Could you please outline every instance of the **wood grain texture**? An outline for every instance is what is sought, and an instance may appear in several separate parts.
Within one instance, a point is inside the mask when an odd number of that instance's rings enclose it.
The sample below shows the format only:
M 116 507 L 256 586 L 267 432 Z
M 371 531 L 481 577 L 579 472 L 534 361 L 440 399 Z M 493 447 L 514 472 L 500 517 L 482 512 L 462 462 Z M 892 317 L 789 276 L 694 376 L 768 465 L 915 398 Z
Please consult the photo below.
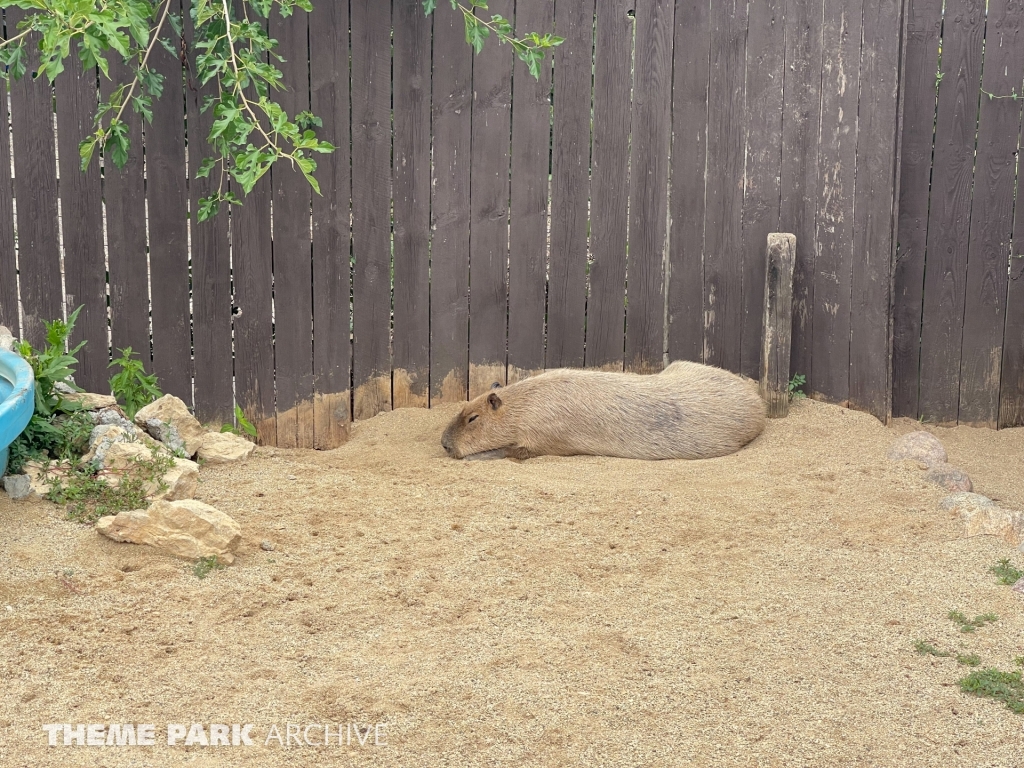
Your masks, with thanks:
M 377 379 L 386 375 L 390 381 L 391 362 L 390 341 L 391 313 L 391 140 L 390 101 L 391 60 L 390 51 L 391 16 L 385 5 L 368 0 L 356 0 L 352 4 L 352 198 L 354 274 L 354 334 L 353 353 L 354 419 L 366 419 L 391 408 L 390 385 L 386 397 L 380 390 Z M 363 385 L 372 381 L 367 396 L 363 397 Z
M 203 98 L 216 92 L 212 86 L 200 87 L 191 77 L 186 91 L 187 137 L 189 141 L 189 189 L 193 319 L 193 347 L 194 405 L 196 417 L 204 423 L 229 423 L 233 421 L 232 360 L 231 277 L 228 232 L 229 214 L 224 205 L 220 214 L 203 222 L 198 222 L 197 215 L 199 200 L 213 193 L 217 182 L 211 178 L 197 179 L 196 174 L 204 157 L 214 155 L 206 140 L 212 125 L 212 111 L 201 112 Z M 196 72 L 195 58 L 197 52 L 192 44 L 191 20 L 186 3 L 184 33 L 188 45 L 192 72 Z
M 509 378 L 516 369 L 543 369 L 545 344 L 545 318 L 550 136 L 552 111 L 550 57 L 540 68 L 540 79 L 534 79 L 523 62 L 517 58 L 513 65 L 513 94 L 514 116 L 511 127 L 512 156 L 511 161 L 508 338 L 508 356 Z M 519 29 L 543 32 L 554 29 L 553 4 L 542 2 L 518 3 L 517 20 Z
M 627 294 L 625 362 L 627 369 L 639 372 L 653 372 L 663 368 L 665 349 L 664 335 L 665 309 L 664 277 L 667 242 L 667 221 L 669 158 L 671 139 L 671 74 L 674 25 L 674 0 L 641 0 L 636 7 L 636 43 L 634 64 L 635 78 L 633 87 L 630 190 L 629 254 L 627 262 Z
M 594 83 L 594 115 L 591 181 L 591 219 L 589 285 L 587 315 L 585 364 L 589 367 L 611 366 L 622 370 L 624 362 L 625 296 L 629 186 L 622 182 L 629 178 L 629 148 L 631 124 L 631 73 L 633 54 L 634 17 L 628 13 L 635 4 L 630 0 L 597 0 L 596 49 Z
M 14 197 L 11 173 L 11 160 L 10 131 L 0 129 L 0 324 L 8 328 L 15 337 L 20 337 L 20 321 L 18 304 L 17 275 L 13 202 Z M 9 113 L 6 100 L 0 110 L 5 126 L 8 125 Z M 12 23 L 10 35 L 18 34 Z
M 793 272 L 796 255 L 796 238 L 792 234 L 770 233 L 767 237 L 767 247 L 765 261 L 765 286 L 763 292 L 762 326 L 763 330 L 759 366 L 759 393 L 766 402 L 769 419 L 788 416 L 790 396 L 789 392 L 791 341 L 793 323 L 792 304 L 792 290 Z
M 505 383 L 508 296 L 506 280 L 509 255 L 510 160 L 512 79 L 513 54 L 509 46 L 489 45 L 475 57 L 473 72 L 471 163 L 470 282 L 469 399 L 486 391 L 494 381 Z M 499 14 L 514 24 L 515 4 L 510 0 L 490 0 L 486 14 Z
M 742 309 L 740 373 L 751 378 L 757 378 L 761 366 L 765 280 L 764 245 L 769 234 L 778 229 L 780 216 L 783 110 L 783 86 L 785 62 L 784 7 L 782 0 L 767 0 L 749 4 L 746 74 L 746 163 L 744 177 L 741 244 L 742 266 Z M 791 298 L 791 285 L 786 293 Z
M 818 214 L 816 240 L 813 335 L 811 368 L 807 376 L 808 392 L 840 405 L 848 403 L 850 382 L 850 337 L 854 215 L 856 183 L 857 117 L 862 29 L 862 2 L 850 3 L 840 0 L 826 0 L 823 28 L 822 95 L 819 160 Z
M 584 337 L 588 240 L 587 230 L 589 186 L 591 88 L 594 0 L 563 0 L 555 6 L 556 33 L 566 39 L 556 50 L 554 58 L 554 115 L 552 160 L 551 247 L 548 284 L 546 367 L 581 367 L 584 362 Z
M 312 277 L 310 227 L 312 193 L 309 185 L 298 170 L 293 170 L 285 162 L 274 166 L 272 176 L 276 388 L 277 430 L 278 446 L 312 448 L 314 444 L 313 409 Z M 308 17 L 306 13 L 298 12 L 284 20 L 276 13 L 270 15 L 270 35 L 279 41 L 278 52 L 286 61 L 277 63 L 287 88 L 277 93 L 278 102 L 290 116 L 309 109 L 308 53 L 307 39 Z
M 671 153 L 670 228 L 670 245 L 668 285 L 668 351 L 670 360 L 704 361 L 704 244 L 707 155 L 708 99 L 711 36 L 710 21 L 710 4 L 705 0 L 679 0 L 676 11 L 673 92 L 672 96 L 673 138 Z
M 1007 290 L 1005 327 L 1003 339 L 1003 354 L 1001 370 L 1001 387 L 999 427 L 1015 427 L 1024 426 L 1024 206 L 1019 202 L 1024 191 L 1024 175 L 1018 174 L 1016 192 L 1018 203 L 1015 207 Z
M 104 157 L 103 192 L 106 215 L 109 279 L 111 340 L 113 357 L 120 357 L 119 351 L 130 346 L 149 372 L 152 367 L 149 311 L 150 291 L 146 221 L 146 208 L 144 154 L 142 118 L 129 105 L 122 118 L 127 125 L 130 144 L 127 163 L 119 169 L 108 155 Z M 130 77 L 131 69 L 115 54 L 110 57 L 110 80 L 101 77 L 100 98 L 107 99 L 113 90 Z
M 350 228 L 351 174 L 349 79 L 349 42 L 334 32 L 349 26 L 349 10 L 346 4 L 316 4 L 310 18 L 310 53 L 311 109 L 324 123 L 316 134 L 336 147 L 334 153 L 318 156 L 316 175 L 322 194 L 312 196 L 313 237 L 312 250 L 314 417 L 314 447 L 321 450 L 335 447 L 347 440 L 351 414 L 351 378 L 352 354 L 350 293 L 351 289 L 351 233 Z
M 985 5 L 981 0 L 948 0 L 941 63 L 942 78 L 939 86 L 932 185 L 928 228 L 923 308 L 919 414 L 936 424 L 955 424 L 958 416 L 962 329 L 964 313 L 971 198 L 974 166 L 974 150 L 977 122 Z
M 85 339 L 86 345 L 76 355 L 79 361 L 75 375 L 75 383 L 89 391 L 105 393 L 110 390 L 106 271 L 102 224 L 103 216 L 99 158 L 94 157 L 88 169 L 83 173 L 78 149 L 80 141 L 92 130 L 92 119 L 98 103 L 95 68 L 86 72 L 80 67 L 70 67 L 54 82 L 58 129 L 59 186 L 63 231 L 66 307 L 67 314 L 82 306 L 71 339 L 72 346 Z M 9 253 L 13 264 L 13 248 Z
M 1016 0 L 989 0 L 986 37 L 967 259 L 966 294 L 959 376 L 959 423 L 996 428 L 999 420 L 1001 369 L 1003 350 L 1008 276 L 1007 269 L 1010 253 L 1021 117 L 1020 103 L 1010 99 L 989 98 L 985 93 L 1004 94 L 1019 91 L 1024 79 L 1024 4 Z
M 189 402 L 192 392 L 191 365 L 191 328 L 189 302 L 188 206 L 187 169 L 185 162 L 185 107 L 180 60 L 158 46 L 152 55 L 151 62 L 153 69 L 164 76 L 163 95 L 153 103 L 153 122 L 145 126 L 149 243 L 151 272 L 153 371 L 158 377 L 162 391 Z
M 849 399 L 852 406 L 887 421 L 891 413 L 890 295 L 894 249 L 893 239 L 895 203 L 896 154 L 902 14 L 902 0 L 881 0 L 864 6 L 858 115 L 857 177 L 854 207 L 852 303 L 850 348 Z
M 942 21 L 942 0 L 907 0 L 907 37 L 905 45 L 904 118 L 901 140 L 901 169 L 896 261 L 894 267 L 893 294 L 892 415 L 918 418 L 921 321 L 936 99 L 936 77 Z
M 817 243 L 819 135 L 821 115 L 822 45 L 822 0 L 786 0 L 785 37 L 784 103 L 783 107 L 780 229 L 795 234 L 797 241 L 797 259 L 794 269 L 794 321 L 791 358 L 792 374 L 808 375 L 811 370 L 811 352 L 814 316 L 815 262 Z
M 434 144 L 434 168 L 431 216 L 433 234 L 431 248 L 431 354 L 430 377 L 431 404 L 464 401 L 468 393 L 469 242 L 471 111 L 472 50 L 465 44 L 462 19 L 455 14 L 438 14 L 434 20 L 434 64 L 432 86 L 432 134 L 446 138 Z
M 745 47 L 747 24 L 747 4 L 735 0 L 712 4 L 709 101 L 708 116 L 708 168 L 713 170 L 707 178 L 704 262 L 704 362 L 738 372 L 741 364 L 742 304 L 742 260 L 741 223 L 743 198 L 745 79 Z
M 427 407 L 429 398 L 430 326 L 429 310 L 430 288 L 430 155 L 431 147 L 430 108 L 433 16 L 425 16 L 416 3 L 395 3 L 394 8 L 394 161 L 393 184 L 394 210 L 394 268 L 393 407 Z
M 38 60 L 37 35 L 27 37 L 26 51 L 28 72 L 19 80 L 12 81 L 10 88 L 14 174 L 14 192 L 17 202 L 17 233 L 20 298 L 22 305 L 23 336 L 39 348 L 45 340 L 44 322 L 63 317 L 57 213 L 57 192 L 55 144 L 51 90 L 44 79 L 37 82 L 32 76 Z M 18 8 L 7 8 L 7 23 L 10 31 L 27 13 Z

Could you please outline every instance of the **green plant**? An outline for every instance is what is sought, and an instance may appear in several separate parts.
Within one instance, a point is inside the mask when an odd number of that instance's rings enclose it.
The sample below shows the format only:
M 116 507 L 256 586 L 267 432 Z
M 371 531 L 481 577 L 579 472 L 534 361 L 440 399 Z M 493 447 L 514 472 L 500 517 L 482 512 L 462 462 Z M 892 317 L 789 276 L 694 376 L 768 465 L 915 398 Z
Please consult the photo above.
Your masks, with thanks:
M 225 567 L 218 561 L 217 555 L 213 555 L 199 559 L 193 567 L 193 573 L 199 579 L 203 579 L 210 573 L 215 570 L 221 570 Z
M 967 666 L 976 667 L 981 664 L 981 658 L 976 654 L 967 654 L 965 655 L 957 655 L 956 660 L 959 664 Z
M 132 358 L 133 352 L 130 346 L 120 350 L 123 356 L 110 363 L 108 367 L 120 366 L 120 370 L 110 381 L 111 391 L 123 408 L 127 417 L 131 420 L 141 408 L 159 398 L 163 394 L 158 388 L 156 375 L 146 375 L 142 362 Z
M 8 471 L 13 474 L 21 472 L 26 461 L 52 458 L 68 458 L 80 444 L 85 430 L 87 417 L 80 413 L 77 404 L 67 401 L 58 388 L 58 384 L 78 390 L 71 380 L 78 362 L 75 356 L 84 345 L 84 340 L 68 351 L 67 344 L 82 306 L 71 312 L 67 320 L 44 321 L 46 343 L 41 350 L 37 350 L 27 341 L 20 341 L 15 350 L 29 363 L 35 378 L 35 392 L 34 413 L 27 427 L 11 444 Z
M 980 697 L 991 698 L 1002 702 L 1013 712 L 1017 714 L 1024 714 L 1024 683 L 1021 672 L 1003 672 L 994 668 L 988 668 L 975 671 L 958 681 L 961 691 Z
M 239 427 L 249 436 L 255 438 L 257 434 L 256 428 L 246 418 L 240 406 L 235 404 L 235 418 Z M 220 427 L 220 432 L 230 432 L 236 434 L 240 434 L 237 428 L 229 424 L 225 424 Z
M 44 468 L 43 478 L 51 485 L 46 498 L 54 503 L 65 505 L 69 519 L 90 523 L 104 516 L 128 510 L 146 508 L 149 503 L 148 496 L 166 490 L 167 486 L 162 478 L 174 464 L 173 459 L 154 446 L 151 450 L 151 457 L 144 459 L 134 459 L 126 469 L 118 472 L 119 478 L 115 486 L 106 479 L 111 473 L 104 470 L 98 472 L 91 465 L 79 463 L 59 472 Z
M 80 142 L 79 151 L 83 170 L 98 151 L 118 169 L 126 165 L 130 146 L 127 108 L 152 123 L 153 100 L 162 97 L 165 77 L 152 67 L 157 43 L 176 61 L 188 61 L 190 88 L 215 85 L 203 102 L 202 111 L 213 111 L 207 142 L 214 152 L 199 163 L 196 178 L 209 177 L 216 168 L 218 181 L 212 193 L 200 199 L 194 213 L 200 222 L 216 214 L 222 203 L 241 204 L 230 183 L 247 195 L 274 163 L 283 160 L 298 168 L 318 194 L 313 154 L 334 152 L 334 145 L 318 139 L 313 129 L 322 123 L 307 110 L 290 117 L 270 93 L 286 88 L 282 73 L 273 63 L 284 59 L 276 52 L 277 42 L 268 35 L 268 23 L 275 5 L 281 17 L 289 17 L 297 10 L 312 11 L 311 0 L 194 0 L 190 4 L 191 34 L 187 40 L 176 0 L 0 0 L 0 8 L 20 7 L 30 11 L 15 27 L 9 23 L 7 40 L 0 41 L 0 69 L 4 78 L 24 78 L 30 64 L 26 48 L 32 34 L 38 39 L 39 57 L 38 76 L 52 85 L 75 46 L 80 65 L 87 71 L 97 68 L 103 77 L 110 80 L 109 54 L 125 61 L 128 80 L 114 85 L 96 110 L 91 132 Z M 500 41 L 508 42 L 537 78 L 545 51 L 563 42 L 559 37 L 531 33 L 517 40 L 508 21 L 496 14 L 488 21 L 475 17 L 475 11 L 488 9 L 485 0 L 468 0 L 468 5 L 452 0 L 451 7 L 464 15 L 467 42 L 478 52 L 492 30 Z M 423 0 L 424 12 L 432 14 L 437 0 Z
M 787 386 L 787 390 L 790 400 L 798 399 L 806 397 L 802 390 L 803 387 L 806 383 L 806 376 L 801 374 L 795 374 L 790 380 Z
M 1000 583 L 1007 585 L 1013 585 L 1024 576 L 1024 572 L 1014 567 L 1008 558 L 1003 558 L 995 565 L 989 569 L 997 578 Z
M 982 627 L 987 623 L 991 623 L 998 620 L 998 616 L 992 613 L 987 613 L 976 616 L 974 619 L 968 619 L 964 614 L 957 610 L 953 610 L 947 615 L 950 620 L 959 625 L 961 632 L 968 633 L 972 633 L 977 629 Z
M 950 652 L 941 651 L 926 641 L 920 640 L 914 643 L 914 647 L 917 653 L 924 655 L 930 655 L 938 657 L 948 657 L 952 655 Z

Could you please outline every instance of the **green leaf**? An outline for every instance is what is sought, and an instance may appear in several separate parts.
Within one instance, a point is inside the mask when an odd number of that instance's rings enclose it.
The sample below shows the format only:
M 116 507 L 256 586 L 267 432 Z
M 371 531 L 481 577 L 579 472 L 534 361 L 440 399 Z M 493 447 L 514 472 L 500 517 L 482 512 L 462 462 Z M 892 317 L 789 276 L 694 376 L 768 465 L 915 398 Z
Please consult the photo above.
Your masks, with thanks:
M 467 42 L 473 47 L 476 54 L 479 54 L 483 47 L 485 40 L 490 34 L 490 30 L 475 17 L 467 13 L 464 14 L 465 22 L 465 37 Z
M 422 3 L 425 15 L 429 15 L 432 14 L 436 7 L 436 0 L 422 0 Z

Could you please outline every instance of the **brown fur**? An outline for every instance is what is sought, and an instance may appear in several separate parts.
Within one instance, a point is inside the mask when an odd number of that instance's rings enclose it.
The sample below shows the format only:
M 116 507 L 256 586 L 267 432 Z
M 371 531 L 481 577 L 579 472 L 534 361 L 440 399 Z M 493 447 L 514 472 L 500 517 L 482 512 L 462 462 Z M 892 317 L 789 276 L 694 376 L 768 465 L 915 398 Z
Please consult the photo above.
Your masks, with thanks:
M 654 460 L 675 458 L 692 459 L 719 457 L 737 451 L 760 434 L 765 424 L 765 407 L 753 384 L 719 368 L 679 360 L 655 376 L 570 369 L 552 370 L 477 397 L 463 408 L 445 430 L 441 444 L 452 458 L 526 458 L 544 455 L 594 455 Z

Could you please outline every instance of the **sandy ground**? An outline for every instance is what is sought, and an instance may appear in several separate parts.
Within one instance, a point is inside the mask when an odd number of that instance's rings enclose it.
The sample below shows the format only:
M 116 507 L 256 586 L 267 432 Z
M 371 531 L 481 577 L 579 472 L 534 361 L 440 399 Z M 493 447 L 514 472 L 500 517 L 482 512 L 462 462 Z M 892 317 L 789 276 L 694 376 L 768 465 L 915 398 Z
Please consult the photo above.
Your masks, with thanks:
M 358 425 L 348 445 L 329 453 L 261 449 L 246 465 L 205 469 L 199 497 L 237 518 L 245 536 L 236 564 L 199 581 L 187 565 L 140 546 L 112 543 L 45 502 L 12 503 L 0 493 L 0 766 L 700 766 L 753 765 L 1024 766 L 1024 719 L 992 701 L 965 696 L 955 684 L 968 668 L 912 650 L 919 638 L 1008 670 L 1024 651 L 1024 602 L 987 572 L 1000 557 L 1024 557 L 992 538 L 959 539 L 959 527 L 936 509 L 943 492 L 925 484 L 917 466 L 884 460 L 893 437 L 918 426 L 911 421 L 885 427 L 869 416 L 804 401 L 747 449 L 723 459 L 648 463 L 604 458 L 544 458 L 522 462 L 456 462 L 445 458 L 438 437 L 453 409 L 401 410 Z M 959 428 L 935 431 L 981 492 L 1024 510 L 1024 430 L 992 431 Z M 43 723 L 155 723 L 157 746 L 148 747 L 48 747 Z M 383 722 L 381 742 L 283 747 L 265 738 L 290 724 L 330 723 L 332 731 Z M 166 746 L 167 723 L 252 724 L 253 747 Z M 954 607 L 971 616 L 992 610 L 1000 620 L 970 636 L 961 633 L 945 616 Z

